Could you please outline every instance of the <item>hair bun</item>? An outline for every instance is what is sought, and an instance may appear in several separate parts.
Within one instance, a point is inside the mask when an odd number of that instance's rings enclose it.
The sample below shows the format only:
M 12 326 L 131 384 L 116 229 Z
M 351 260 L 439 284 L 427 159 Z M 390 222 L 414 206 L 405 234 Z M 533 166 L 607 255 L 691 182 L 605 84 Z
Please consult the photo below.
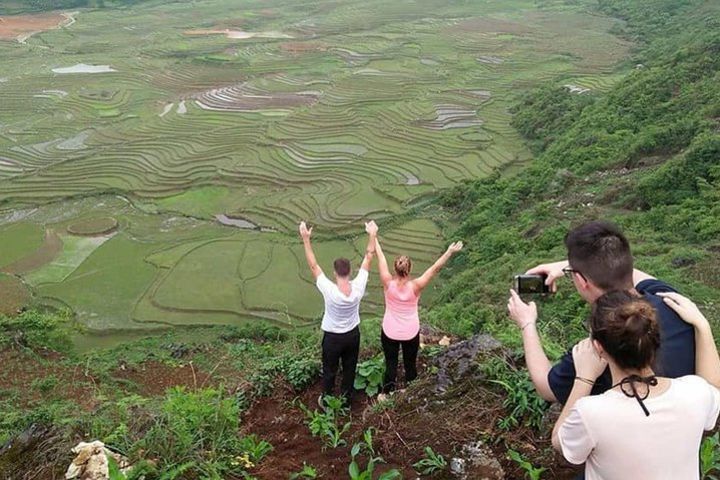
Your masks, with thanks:
M 653 331 L 656 323 L 656 317 L 654 309 L 651 305 L 644 301 L 638 299 L 627 303 L 618 308 L 616 314 L 620 322 L 627 334 L 638 337 L 644 336 Z

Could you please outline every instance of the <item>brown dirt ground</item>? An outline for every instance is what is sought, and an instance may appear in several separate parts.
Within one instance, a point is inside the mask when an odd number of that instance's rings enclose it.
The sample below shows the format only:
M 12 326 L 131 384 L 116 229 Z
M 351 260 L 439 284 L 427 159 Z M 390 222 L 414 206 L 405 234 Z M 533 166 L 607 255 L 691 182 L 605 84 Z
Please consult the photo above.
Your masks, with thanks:
M 36 32 L 49 30 L 55 28 L 64 22 L 67 19 L 59 13 L 43 13 L 45 14 L 28 15 L 4 16 L 0 17 L 0 40 L 16 40 L 18 36 Z
M 97 406 L 95 380 L 92 376 L 86 375 L 81 366 L 72 367 L 65 365 L 61 362 L 62 356 L 53 352 L 30 353 L 23 350 L 8 348 L 0 352 L 0 390 L 16 391 L 21 394 L 19 400 L 21 405 L 30 407 L 44 402 L 49 396 L 75 402 L 82 410 L 90 411 Z M 45 393 L 33 388 L 28 388 L 35 381 L 39 381 L 53 376 L 58 380 L 55 386 Z
M 62 241 L 56 232 L 51 229 L 47 229 L 45 233 L 43 244 L 34 252 L 22 258 L 3 268 L 1 271 L 15 275 L 25 273 L 36 269 L 54 260 L 62 250 L 63 245 Z
M 131 366 L 124 369 L 116 369 L 112 376 L 118 379 L 130 381 L 137 385 L 140 394 L 148 396 L 156 396 L 163 395 L 167 389 L 176 386 L 183 386 L 189 389 L 197 389 L 215 385 L 210 376 L 190 363 L 181 366 L 175 367 L 156 361 L 149 361 L 139 366 Z

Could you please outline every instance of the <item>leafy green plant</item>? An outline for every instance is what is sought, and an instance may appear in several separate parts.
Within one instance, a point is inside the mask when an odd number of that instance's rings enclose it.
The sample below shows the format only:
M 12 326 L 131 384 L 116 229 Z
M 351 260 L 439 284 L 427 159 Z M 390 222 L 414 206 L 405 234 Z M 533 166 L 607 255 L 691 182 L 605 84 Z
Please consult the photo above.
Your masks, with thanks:
M 358 365 L 354 385 L 355 389 L 360 390 L 364 390 L 368 396 L 373 396 L 377 394 L 382 386 L 385 369 L 384 360 L 380 355 L 362 362 Z
M 363 433 L 363 441 L 354 444 L 351 450 L 351 462 L 348 468 L 350 480 L 373 480 L 373 474 L 377 464 L 384 463 L 384 459 L 376 453 L 373 444 L 373 429 L 370 428 Z M 397 469 L 392 469 L 376 477 L 379 480 L 390 480 L 403 477 Z M 368 459 L 364 469 L 361 470 L 359 459 L 360 455 L 365 455 Z
M 516 463 L 525 473 L 525 477 L 529 480 L 540 480 L 542 473 L 548 469 L 544 467 L 536 467 L 531 463 L 522 457 L 520 453 L 512 449 L 508 449 L 508 457 Z
M 318 377 L 320 370 L 320 366 L 314 355 L 310 358 L 302 358 L 289 362 L 287 366 L 284 369 L 285 376 L 290 384 L 297 391 L 304 389 L 308 386 Z
M 546 402 L 537 395 L 527 373 L 513 367 L 502 358 L 496 357 L 484 363 L 483 368 L 490 382 L 500 385 L 505 391 L 506 395 L 503 405 L 509 412 L 507 416 L 498 421 L 498 426 L 504 430 L 509 430 L 522 424 L 536 429 L 540 428 L 547 406 Z
M 432 448 L 427 445 L 424 450 L 426 456 L 414 464 L 412 467 L 422 475 L 431 475 L 446 469 L 447 467 L 447 461 L 443 456 L 434 452 Z
M 304 462 L 302 470 L 299 471 L 290 475 L 289 480 L 308 479 L 314 479 L 318 478 L 317 470 L 313 466 L 309 465 Z
M 239 448 L 248 455 L 250 461 L 255 464 L 259 463 L 263 458 L 273 450 L 272 444 L 264 440 L 260 440 L 256 435 L 252 434 L 242 438 L 239 443 Z
M 335 448 L 348 444 L 342 437 L 350 428 L 352 422 L 347 422 L 341 425 L 340 418 L 347 414 L 347 410 L 342 399 L 338 397 L 324 396 L 323 401 L 326 408 L 324 412 L 317 410 L 310 410 L 300 402 L 297 402 L 298 406 L 306 415 L 306 422 L 313 436 L 319 436 L 324 440 L 325 446 Z
M 719 476 L 715 475 L 720 471 L 720 433 L 715 433 L 714 435 L 704 438 L 701 445 L 700 452 L 701 476 L 702 480 L 718 480 Z

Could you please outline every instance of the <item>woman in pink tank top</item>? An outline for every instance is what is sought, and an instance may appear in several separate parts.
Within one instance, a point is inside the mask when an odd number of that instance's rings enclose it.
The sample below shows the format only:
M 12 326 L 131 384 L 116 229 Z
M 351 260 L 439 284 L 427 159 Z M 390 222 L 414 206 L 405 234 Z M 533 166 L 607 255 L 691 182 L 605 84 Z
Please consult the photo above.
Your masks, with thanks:
M 422 291 L 445 264 L 453 254 L 461 250 L 463 246 L 462 242 L 456 242 L 450 245 L 444 254 L 417 279 L 410 276 L 412 265 L 410 258 L 404 255 L 397 257 L 394 262 L 395 275 L 391 274 L 379 241 L 376 239 L 376 252 L 378 256 L 380 277 L 384 288 L 385 306 L 382 328 L 381 341 L 385 358 L 385 372 L 382 392 L 387 394 L 395 389 L 399 352 L 402 347 L 406 384 L 417 378 L 416 364 L 419 347 L 419 333 L 420 325 L 418 311 L 418 302 Z

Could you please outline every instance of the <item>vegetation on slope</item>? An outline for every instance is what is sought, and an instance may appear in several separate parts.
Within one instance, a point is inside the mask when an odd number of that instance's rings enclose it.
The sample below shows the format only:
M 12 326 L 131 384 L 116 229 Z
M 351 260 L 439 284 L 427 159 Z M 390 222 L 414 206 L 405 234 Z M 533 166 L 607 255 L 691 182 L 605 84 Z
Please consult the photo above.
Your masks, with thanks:
M 461 334 L 490 329 L 513 343 L 519 339 L 509 326 L 503 306 L 512 275 L 544 261 L 564 258 L 563 237 L 570 226 L 589 219 L 608 218 L 620 224 L 630 237 L 639 267 L 671 282 L 698 301 L 713 315 L 716 309 L 710 300 L 720 293 L 716 275 L 720 230 L 720 81 L 720 30 L 710 27 L 720 21 L 720 7 L 709 3 L 668 0 L 661 2 L 600 2 L 601 8 L 611 12 L 622 11 L 627 20 L 626 28 L 648 43 L 633 56 L 639 65 L 606 95 L 574 95 L 561 88 L 543 87 L 524 97 L 517 106 L 514 124 L 529 140 L 539 155 L 530 167 L 514 178 L 495 177 L 465 184 L 444 194 L 443 203 L 461 222 L 454 236 L 466 239 L 469 249 L 457 263 L 431 315 L 437 324 Z M 541 307 L 550 350 L 557 355 L 583 332 L 578 321 L 586 315 L 585 307 L 569 285 Z

